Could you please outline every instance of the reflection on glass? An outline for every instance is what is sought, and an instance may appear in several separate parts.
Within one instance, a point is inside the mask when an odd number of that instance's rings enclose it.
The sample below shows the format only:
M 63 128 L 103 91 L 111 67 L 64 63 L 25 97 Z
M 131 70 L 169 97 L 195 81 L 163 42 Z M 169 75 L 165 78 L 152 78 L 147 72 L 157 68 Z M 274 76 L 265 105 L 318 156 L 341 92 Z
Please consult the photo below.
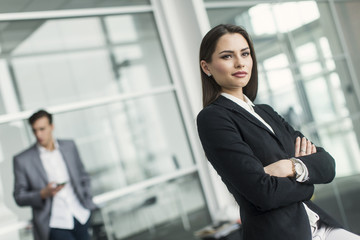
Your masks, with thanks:
M 17 112 L 19 107 L 18 108 L 18 103 L 10 75 L 10 70 L 8 65 L 5 59 L 0 59 L 0 114 L 10 113 Z
M 163 239 L 172 239 L 174 232 L 165 231 L 157 232 L 156 226 L 166 223 L 170 223 L 176 226 L 178 235 L 181 231 L 189 231 L 198 227 L 198 222 L 202 222 L 205 226 L 210 221 L 205 207 L 205 203 L 200 184 L 196 175 L 192 174 L 171 181 L 162 183 L 158 185 L 127 195 L 109 202 L 102 208 L 101 213 L 105 226 L 107 236 L 111 239 L 123 239 L 140 232 L 146 231 L 150 230 L 151 234 L 148 239 L 157 239 L 156 237 L 161 235 Z M 201 212 L 203 213 L 201 219 L 192 220 L 192 215 Z
M 103 46 L 105 42 L 102 33 L 101 35 L 102 28 L 98 17 L 90 17 L 88 18 L 70 19 L 39 21 L 37 28 L 29 29 L 33 32 L 29 32 L 12 52 L 13 56 L 25 54 L 44 53 L 51 51 L 62 51 L 74 49 L 80 49 Z
M 187 140 L 174 94 L 168 93 L 152 97 L 146 97 L 79 111 L 55 115 L 55 131 L 58 138 L 75 138 L 85 165 L 92 176 L 93 193 L 97 194 L 123 187 L 157 176 L 173 172 L 177 170 L 193 166 L 194 162 Z
M 36 142 L 29 141 L 26 129 L 27 121 L 14 121 L 6 124 L 0 124 L 0 146 L 1 150 L 0 154 L 0 184 L 3 186 L 0 186 L 0 208 L 2 209 L 0 212 L 0 222 L 7 223 L 13 223 L 19 220 L 26 220 L 30 219 L 31 215 L 30 209 L 24 208 L 19 208 L 16 204 L 13 197 L 13 192 L 14 188 L 13 181 L 13 156 Z M 1 235 L 0 239 L 2 239 Z
M 321 73 L 321 72 L 323 69 L 319 62 L 315 62 L 311 63 L 305 64 L 300 65 L 300 69 L 301 75 L 305 78 L 310 77 L 317 74 Z
M 298 105 L 298 101 L 297 97 L 295 93 L 296 93 L 295 89 L 292 87 L 288 88 L 286 88 L 282 91 L 277 92 L 276 95 L 277 96 L 274 100 L 273 98 L 274 104 L 277 106 L 275 110 L 284 115 L 286 115 L 292 107 L 297 113 L 299 110 Z
M 259 65 L 258 72 L 258 83 L 259 81 L 258 88 L 258 97 L 260 94 L 260 96 L 267 93 L 267 89 L 268 89 L 267 85 L 267 81 L 266 81 L 264 73 L 262 71 L 260 66 Z
M 316 2 L 317 1 L 300 1 L 298 2 L 291 2 L 275 4 L 273 6 L 273 13 L 279 32 L 288 32 L 298 28 L 302 26 L 319 18 L 320 16 Z
M 267 34 L 275 34 L 277 31 L 276 26 L 271 8 L 271 4 L 259 4 L 255 6 L 250 8 L 248 12 L 251 18 L 251 20 L 252 26 L 254 30 L 254 34 L 258 35 Z
M 340 79 L 337 73 L 331 73 L 329 77 L 332 88 L 334 101 L 333 102 L 335 105 L 338 116 L 349 116 L 349 111 L 347 107 L 346 106 L 346 101 L 343 90 L 342 91 L 341 86 Z
M 330 59 L 328 60 L 326 60 L 325 64 L 327 68 L 327 70 L 331 71 L 335 70 L 335 66 L 336 68 L 334 60 Z
M 266 72 L 266 76 L 269 86 L 269 87 L 274 94 L 284 94 L 284 92 L 289 92 L 289 91 L 291 87 L 292 89 L 294 80 L 291 71 L 287 68 L 289 64 L 288 65 L 288 60 L 284 54 L 281 54 L 274 56 L 263 61 L 263 65 Z M 282 100 L 281 102 L 286 102 Z
M 275 56 L 273 56 L 263 61 L 264 65 L 264 68 L 267 70 L 271 70 L 279 68 L 283 68 L 288 67 L 289 64 L 285 54 L 279 54 Z
M 329 151 L 336 161 L 336 173 L 337 177 L 348 176 L 360 172 L 360 165 L 358 159 L 360 158 L 360 154 L 355 134 L 354 133 L 352 123 L 350 119 L 346 119 L 334 125 L 329 125 L 319 129 L 319 133 L 321 137 L 323 146 Z M 345 142 L 348 144 L 343 144 Z
M 22 102 L 20 104 L 23 109 L 36 109 L 44 106 L 55 105 L 121 94 L 119 93 L 147 90 L 157 86 L 170 85 L 171 81 L 166 67 L 166 63 L 152 13 L 141 13 L 139 14 L 99 17 L 95 17 L 41 21 L 33 21 L 34 27 L 30 29 L 23 27 L 19 31 L 20 38 L 13 49 L 7 48 L 12 57 L 12 65 L 14 72 L 14 76 Z M 19 22 L 18 24 L 24 23 L 25 27 L 30 22 Z M 15 31 L 13 28 L 7 31 Z
M 276 34 L 277 31 L 282 33 L 291 31 L 318 19 L 320 15 L 315 1 L 301 1 L 299 2 L 293 2 L 274 4 L 259 4 L 250 8 L 248 12 L 251 18 L 252 29 L 256 35 L 271 34 Z
M 77 101 L 84 99 L 116 94 L 116 88 L 109 68 L 108 53 L 104 50 L 94 50 L 86 52 L 76 52 L 66 54 L 62 53 L 54 55 L 38 56 L 19 58 L 14 59 L 13 64 L 17 78 L 19 90 L 21 94 L 22 103 L 24 109 L 34 109 L 46 106 Z
M 0 98 L 0 114 L 4 114 L 6 112 L 4 104 L 4 99 L 2 98 Z
M 329 58 L 332 57 L 331 49 L 329 45 L 328 39 L 325 37 L 321 37 L 319 40 L 320 45 L 322 53 L 325 58 Z
M 274 91 L 280 92 L 287 91 L 287 89 L 293 85 L 293 77 L 290 70 L 289 69 L 285 69 L 281 70 L 267 71 L 267 76 L 269 80 L 269 82 L 270 88 Z
M 132 15 L 122 15 L 120 16 L 110 16 L 105 18 L 105 22 L 107 26 L 107 28 L 109 32 L 109 38 L 112 43 L 118 43 L 135 42 L 139 40 L 139 37 L 137 32 L 136 29 L 135 23 Z M 119 26 L 123 26 L 120 29 Z
M 315 44 L 312 42 L 308 42 L 296 48 L 296 56 L 299 62 L 304 62 L 317 60 L 318 58 L 318 56 Z
M 313 114 L 314 117 L 316 122 L 320 123 L 329 121 L 329 119 L 332 119 L 337 116 L 335 116 L 334 110 L 327 86 L 326 81 L 322 78 L 319 78 L 315 79 L 305 83 L 306 89 L 306 91 L 310 99 L 317 99 L 316 101 L 312 101 L 310 106 L 311 106 Z

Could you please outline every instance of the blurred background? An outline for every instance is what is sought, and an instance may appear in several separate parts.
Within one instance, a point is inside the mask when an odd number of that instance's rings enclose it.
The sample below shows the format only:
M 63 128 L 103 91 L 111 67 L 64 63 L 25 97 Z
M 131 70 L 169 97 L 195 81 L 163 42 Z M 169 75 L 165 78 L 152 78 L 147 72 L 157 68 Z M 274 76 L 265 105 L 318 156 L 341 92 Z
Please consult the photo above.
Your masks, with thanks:
M 203 35 L 212 27 L 224 22 L 244 26 L 253 38 L 259 66 L 259 90 L 256 102 L 270 104 L 294 126 L 299 129 L 315 144 L 322 146 L 335 157 L 337 165 L 337 178 L 330 184 L 317 186 L 313 199 L 348 229 L 360 235 L 360 153 L 359 149 L 360 129 L 360 16 L 360 0 L 279 1 L 147 0 L 0 0 L 0 240 L 32 240 L 31 212 L 29 208 L 18 208 L 12 197 L 13 183 L 12 156 L 36 142 L 26 119 L 35 111 L 43 107 L 54 114 L 55 136 L 59 138 L 71 138 L 75 140 L 84 164 L 92 179 L 92 190 L 100 210 L 94 213 L 92 223 L 92 239 L 172 239 L 195 239 L 194 232 L 205 226 L 221 220 L 237 220 L 239 209 L 207 161 L 198 140 L 195 123 L 196 115 L 201 109 L 201 87 L 198 60 L 198 49 Z

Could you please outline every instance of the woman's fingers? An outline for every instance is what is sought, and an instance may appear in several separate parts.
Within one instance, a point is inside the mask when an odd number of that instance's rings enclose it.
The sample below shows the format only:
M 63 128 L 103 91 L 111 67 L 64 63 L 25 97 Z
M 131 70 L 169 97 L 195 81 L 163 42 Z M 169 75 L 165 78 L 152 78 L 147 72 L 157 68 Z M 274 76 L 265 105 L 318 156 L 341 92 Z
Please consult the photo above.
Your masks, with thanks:
M 295 143 L 295 157 L 301 156 L 300 155 L 300 150 L 301 138 L 299 137 L 297 137 Z
M 316 153 L 316 148 L 314 144 L 312 144 L 310 140 L 307 140 L 304 136 L 303 138 L 297 137 L 295 143 L 295 157 L 302 156 L 310 155 L 311 154 Z
M 308 155 L 312 154 L 312 143 L 308 140 L 307 139 L 306 153 L 306 155 Z
M 312 154 L 317 152 L 316 147 L 313 143 L 312 146 Z
M 301 140 L 300 151 L 300 156 L 304 156 L 307 155 L 307 140 L 304 136 Z

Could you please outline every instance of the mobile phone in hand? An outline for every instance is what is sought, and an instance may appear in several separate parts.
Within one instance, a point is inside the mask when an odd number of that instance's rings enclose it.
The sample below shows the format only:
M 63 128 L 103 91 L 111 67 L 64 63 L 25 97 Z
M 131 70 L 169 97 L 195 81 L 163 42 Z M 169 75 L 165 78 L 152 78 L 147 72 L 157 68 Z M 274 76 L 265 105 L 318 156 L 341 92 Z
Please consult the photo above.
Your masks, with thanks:
M 63 186 L 68 182 L 64 181 L 66 182 L 57 183 L 56 186 L 58 187 L 59 186 Z

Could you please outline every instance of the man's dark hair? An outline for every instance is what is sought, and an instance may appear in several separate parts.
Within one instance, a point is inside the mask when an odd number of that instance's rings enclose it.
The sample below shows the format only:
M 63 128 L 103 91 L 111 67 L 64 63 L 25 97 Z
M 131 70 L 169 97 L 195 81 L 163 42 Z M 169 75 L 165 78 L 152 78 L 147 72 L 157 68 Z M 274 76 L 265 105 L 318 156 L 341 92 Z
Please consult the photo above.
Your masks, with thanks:
M 48 118 L 50 124 L 52 124 L 52 114 L 48 113 L 48 112 L 42 109 L 36 112 L 31 116 L 30 117 L 28 120 L 30 125 L 32 126 L 35 122 L 35 121 L 39 119 L 39 118 L 46 117 Z

